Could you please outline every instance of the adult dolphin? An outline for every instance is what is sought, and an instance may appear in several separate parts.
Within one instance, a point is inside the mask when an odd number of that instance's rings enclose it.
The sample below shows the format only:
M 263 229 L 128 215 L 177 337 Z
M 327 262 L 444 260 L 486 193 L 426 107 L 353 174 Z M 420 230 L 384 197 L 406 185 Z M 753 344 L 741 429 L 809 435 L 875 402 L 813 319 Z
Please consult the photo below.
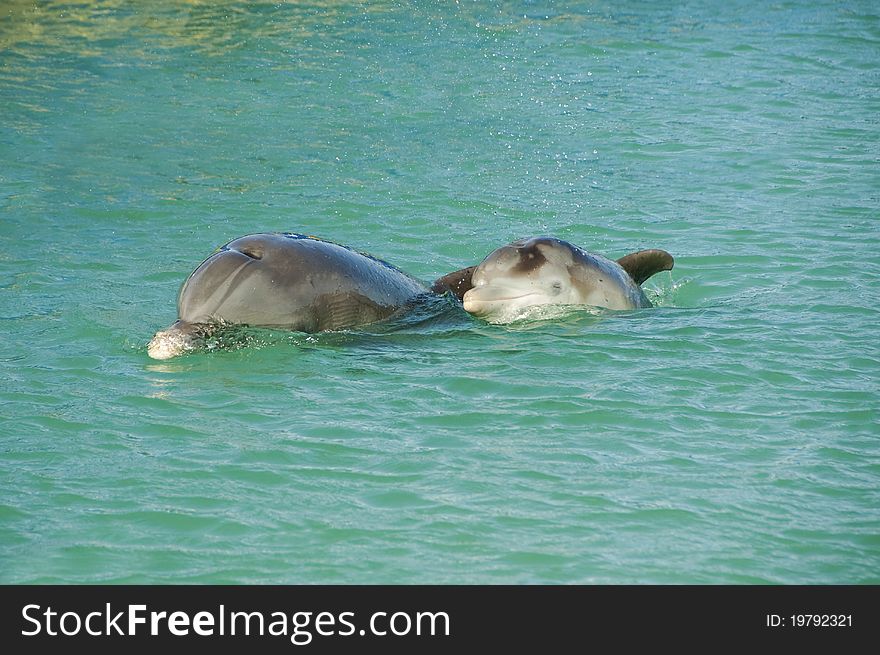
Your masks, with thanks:
M 586 305 L 619 310 L 650 307 L 650 302 L 639 285 L 657 272 L 672 269 L 674 261 L 670 253 L 655 249 L 639 251 L 614 261 L 597 254 L 588 252 L 566 241 L 554 237 L 540 236 L 515 241 L 492 252 L 478 265 L 448 274 L 435 282 L 434 291 L 449 289 L 461 300 L 466 311 L 491 322 L 504 323 L 520 317 L 526 309 L 542 305 Z
M 168 328 L 157 332 L 148 345 L 148 356 L 157 359 L 167 359 L 193 349 L 219 326 L 226 324 L 245 324 L 251 326 L 280 328 L 306 332 L 340 329 L 368 324 L 386 318 L 428 290 L 425 285 L 387 262 L 329 241 L 294 233 L 262 233 L 244 236 L 229 242 L 195 269 L 182 286 L 178 299 L 178 320 Z

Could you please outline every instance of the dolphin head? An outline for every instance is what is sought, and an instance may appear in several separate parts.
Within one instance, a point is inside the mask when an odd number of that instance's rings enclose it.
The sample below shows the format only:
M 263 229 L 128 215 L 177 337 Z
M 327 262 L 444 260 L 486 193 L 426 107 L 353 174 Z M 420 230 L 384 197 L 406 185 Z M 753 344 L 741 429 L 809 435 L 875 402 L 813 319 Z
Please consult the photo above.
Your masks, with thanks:
M 189 276 L 180 291 L 178 299 L 178 318 L 189 323 L 229 322 L 265 326 L 285 326 L 297 317 L 296 308 L 301 305 L 307 306 L 313 292 L 309 285 L 308 268 L 309 259 L 304 258 L 300 250 L 291 251 L 296 242 L 284 234 L 256 234 L 239 238 L 225 245 L 206 260 Z
M 550 237 L 535 237 L 515 241 L 492 252 L 478 265 L 472 276 L 473 287 L 464 294 L 462 301 L 465 310 L 474 315 L 493 322 L 506 322 L 514 319 L 529 308 L 542 305 L 568 305 L 581 303 L 581 293 L 572 277 L 571 269 L 575 262 L 575 255 L 570 244 L 564 241 Z

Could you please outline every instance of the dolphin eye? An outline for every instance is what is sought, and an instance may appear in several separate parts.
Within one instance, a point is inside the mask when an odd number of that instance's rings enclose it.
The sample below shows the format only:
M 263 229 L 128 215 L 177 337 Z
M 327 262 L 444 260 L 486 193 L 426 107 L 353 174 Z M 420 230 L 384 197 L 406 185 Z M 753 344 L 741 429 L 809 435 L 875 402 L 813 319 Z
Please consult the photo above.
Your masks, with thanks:
M 553 282 L 552 281 L 551 288 L 555 293 L 557 293 L 561 291 L 563 286 L 561 281 L 557 280 Z

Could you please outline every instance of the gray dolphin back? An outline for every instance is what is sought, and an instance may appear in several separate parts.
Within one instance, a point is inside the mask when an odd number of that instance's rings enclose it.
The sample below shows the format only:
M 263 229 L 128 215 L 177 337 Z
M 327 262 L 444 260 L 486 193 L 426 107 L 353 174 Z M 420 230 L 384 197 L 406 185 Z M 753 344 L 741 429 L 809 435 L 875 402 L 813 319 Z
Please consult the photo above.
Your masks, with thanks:
M 387 317 L 416 296 L 427 291 L 423 284 L 390 264 L 335 243 L 297 234 L 268 233 L 250 235 L 233 240 L 207 259 L 191 274 L 182 287 L 178 299 L 178 317 L 185 323 L 228 323 L 281 328 L 307 332 L 337 329 L 370 323 Z

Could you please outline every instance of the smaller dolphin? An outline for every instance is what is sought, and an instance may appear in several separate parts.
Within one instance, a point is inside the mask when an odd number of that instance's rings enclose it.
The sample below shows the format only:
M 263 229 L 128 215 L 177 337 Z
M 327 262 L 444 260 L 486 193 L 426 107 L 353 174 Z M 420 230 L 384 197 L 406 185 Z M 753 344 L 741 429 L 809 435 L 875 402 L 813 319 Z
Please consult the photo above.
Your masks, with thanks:
M 541 236 L 515 241 L 492 252 L 479 265 L 448 274 L 434 282 L 434 291 L 449 290 L 462 300 L 465 311 L 491 322 L 504 323 L 520 318 L 527 309 L 543 305 L 591 306 L 619 310 L 650 307 L 650 302 L 639 285 L 657 272 L 673 269 L 674 260 L 668 252 L 655 249 L 632 253 L 615 262 L 600 255 L 588 252 L 561 239 Z

